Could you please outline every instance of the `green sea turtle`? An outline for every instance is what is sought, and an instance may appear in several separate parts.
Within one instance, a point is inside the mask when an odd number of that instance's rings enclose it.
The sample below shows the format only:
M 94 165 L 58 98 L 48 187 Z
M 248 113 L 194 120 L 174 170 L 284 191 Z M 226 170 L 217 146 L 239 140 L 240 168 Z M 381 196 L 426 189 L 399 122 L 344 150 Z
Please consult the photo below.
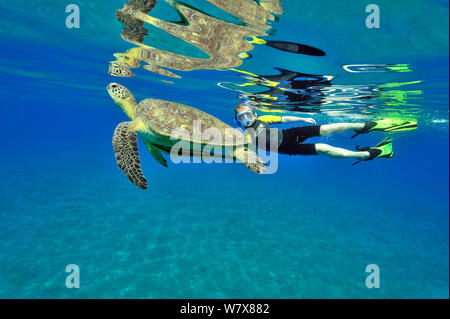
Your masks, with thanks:
M 190 150 L 202 149 L 207 145 L 213 149 L 218 146 L 223 152 L 220 156 L 230 156 L 245 164 L 248 168 L 257 173 L 264 173 L 267 165 L 259 158 L 254 150 L 248 148 L 243 144 L 245 139 L 242 133 L 214 117 L 200 110 L 181 104 L 153 99 L 145 99 L 138 104 L 130 91 L 122 85 L 115 83 L 110 83 L 107 88 L 109 95 L 125 112 L 131 121 L 120 123 L 116 128 L 113 138 L 113 145 L 118 166 L 122 169 L 129 180 L 142 189 L 147 189 L 147 182 L 142 172 L 137 145 L 137 135 L 141 137 L 147 149 L 160 164 L 167 167 L 167 163 L 161 152 L 169 153 L 174 145 L 181 141 L 191 145 Z M 202 130 L 214 129 L 221 134 L 220 143 L 207 134 L 195 135 L 194 120 L 201 124 Z M 170 139 L 173 132 L 181 129 L 189 133 L 177 139 Z M 191 151 L 190 156 L 199 155 Z

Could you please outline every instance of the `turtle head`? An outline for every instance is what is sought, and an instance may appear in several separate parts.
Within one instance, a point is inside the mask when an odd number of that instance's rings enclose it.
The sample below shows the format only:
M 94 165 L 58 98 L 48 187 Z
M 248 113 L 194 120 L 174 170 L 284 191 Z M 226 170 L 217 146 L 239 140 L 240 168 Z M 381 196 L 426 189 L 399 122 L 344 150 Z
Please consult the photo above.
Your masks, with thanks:
M 107 88 L 109 94 L 116 104 L 118 104 L 131 119 L 133 119 L 136 111 L 137 104 L 135 99 L 131 92 L 125 87 L 117 83 L 110 83 Z

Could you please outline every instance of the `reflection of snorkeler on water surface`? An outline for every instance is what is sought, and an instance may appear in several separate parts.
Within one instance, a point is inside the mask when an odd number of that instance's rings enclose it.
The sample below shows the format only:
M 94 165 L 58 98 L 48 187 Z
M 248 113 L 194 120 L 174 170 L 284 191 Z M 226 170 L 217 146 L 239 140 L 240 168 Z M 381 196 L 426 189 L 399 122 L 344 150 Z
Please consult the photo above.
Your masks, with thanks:
M 352 151 L 320 143 L 320 144 L 305 143 L 306 139 L 337 133 L 354 130 L 357 135 L 377 131 L 393 133 L 411 130 L 417 128 L 417 123 L 412 121 L 397 119 L 387 119 L 362 123 L 337 123 L 325 125 L 316 125 L 315 120 L 308 118 L 304 118 L 289 116 L 275 116 L 269 115 L 258 117 L 255 111 L 250 107 L 246 105 L 240 105 L 235 110 L 235 118 L 238 124 L 242 126 L 246 129 L 246 136 L 250 143 L 259 148 L 284 154 L 293 155 L 317 155 L 326 156 L 337 159 L 358 159 L 357 163 L 361 161 L 368 161 L 378 158 L 392 158 L 393 154 L 392 147 L 392 141 L 390 136 L 386 139 L 374 147 L 361 148 L 357 147 L 357 151 Z M 271 128 L 269 124 L 291 123 L 292 122 L 304 122 L 314 124 L 310 126 L 297 127 L 281 130 L 275 128 Z
M 242 84 L 219 83 L 219 86 L 235 90 L 241 92 L 237 97 L 244 103 L 249 103 L 256 106 L 260 109 L 283 109 L 292 111 L 312 113 L 319 113 L 326 97 L 322 89 L 332 86 L 331 81 L 335 78 L 332 76 L 314 75 L 295 72 L 279 68 L 275 68 L 282 74 L 276 75 L 262 76 L 239 70 L 234 70 L 246 75 L 245 77 L 249 82 Z M 244 88 L 250 86 L 267 87 L 267 90 L 253 93 L 242 90 L 237 88 Z
M 280 73 L 273 75 L 259 75 L 238 69 L 234 69 L 246 81 L 241 84 L 230 82 L 221 82 L 217 85 L 223 88 L 239 92 L 237 97 L 241 102 L 252 106 L 261 111 L 291 111 L 307 113 L 323 113 L 336 114 L 351 111 L 359 110 L 364 113 L 371 113 L 379 109 L 386 109 L 401 114 L 407 112 L 414 112 L 413 105 L 410 100 L 423 92 L 419 90 L 399 90 L 400 87 L 422 83 L 417 81 L 377 84 L 337 85 L 332 83 L 336 76 L 328 75 L 313 75 L 275 68 Z M 396 109 L 392 109 L 394 105 Z

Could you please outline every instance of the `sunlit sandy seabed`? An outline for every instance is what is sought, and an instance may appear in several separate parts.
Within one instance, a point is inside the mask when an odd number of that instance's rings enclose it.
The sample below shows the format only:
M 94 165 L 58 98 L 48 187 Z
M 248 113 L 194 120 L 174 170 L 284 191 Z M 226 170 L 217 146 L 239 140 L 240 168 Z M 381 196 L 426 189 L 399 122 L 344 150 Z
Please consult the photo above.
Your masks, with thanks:
M 140 143 L 143 170 L 149 181 L 150 190 L 143 192 L 129 182 L 115 164 L 111 141 L 114 128 L 127 118 L 108 96 L 105 87 L 112 80 L 125 85 L 140 99 L 152 97 L 195 106 L 233 125 L 233 112 L 239 92 L 219 88 L 217 82 L 246 83 L 233 71 L 200 70 L 182 73 L 183 79 L 173 79 L 141 69 L 134 70 L 136 77 L 119 79 L 108 76 L 108 62 L 114 60 L 113 53 L 126 51 L 132 46 L 120 37 L 122 28 L 114 13 L 125 1 L 114 0 L 105 4 L 98 1 L 78 1 L 82 13 L 81 30 L 65 29 L 65 5 L 43 0 L 40 5 L 18 7 L 10 2 L 0 4 L 0 40 L 2 44 L 0 63 L 2 107 L 0 174 L 0 298 L 448 298 L 449 269 L 448 170 L 448 3 L 441 1 L 379 1 L 383 16 L 381 30 L 370 30 L 364 27 L 365 9 L 357 0 L 338 4 L 333 1 L 283 1 L 284 15 L 272 25 L 278 32 L 267 38 L 308 44 L 326 51 L 326 57 L 305 56 L 280 51 L 258 44 L 240 68 L 258 75 L 277 74 L 276 67 L 303 73 L 337 76 L 332 85 L 359 86 L 414 82 L 376 99 L 380 111 L 399 110 L 418 119 L 419 130 L 394 135 L 394 160 L 378 160 L 352 167 L 351 162 L 312 157 L 280 157 L 278 174 L 258 177 L 242 165 L 171 165 L 167 170 L 155 162 Z M 413 72 L 398 72 L 354 74 L 343 71 L 342 65 L 361 64 L 408 63 Z M 351 132 L 321 139 L 325 143 L 348 148 L 375 144 L 385 137 L 382 133 L 373 133 L 350 140 Z M 321 124 L 347 120 L 356 121 L 377 116 L 378 108 L 372 114 L 363 110 L 313 115 Z M 166 50 L 180 49 L 176 41 L 154 27 L 150 27 L 147 42 Z M 380 265 L 381 289 L 367 289 L 365 267 L 370 264 Z M 78 264 L 81 271 L 81 289 L 66 289 L 67 264 Z M 162 0 L 150 15 L 167 20 L 178 20 L 176 11 Z M 220 10 L 193 0 L 186 3 L 222 18 L 228 18 Z

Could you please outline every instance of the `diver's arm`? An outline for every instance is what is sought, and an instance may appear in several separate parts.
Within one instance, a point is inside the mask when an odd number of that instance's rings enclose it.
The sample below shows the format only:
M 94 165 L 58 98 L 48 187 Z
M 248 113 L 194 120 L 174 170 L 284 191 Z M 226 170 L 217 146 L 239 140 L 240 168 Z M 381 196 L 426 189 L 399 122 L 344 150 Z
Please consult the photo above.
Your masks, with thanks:
M 258 120 L 272 124 L 284 123 L 283 122 L 283 117 L 279 116 L 267 115 L 263 115 L 265 116 L 258 117 Z
M 290 116 L 283 116 L 282 119 L 282 123 L 299 122 L 304 122 L 309 123 L 315 125 L 317 124 L 315 120 L 311 118 L 305 118 Z

